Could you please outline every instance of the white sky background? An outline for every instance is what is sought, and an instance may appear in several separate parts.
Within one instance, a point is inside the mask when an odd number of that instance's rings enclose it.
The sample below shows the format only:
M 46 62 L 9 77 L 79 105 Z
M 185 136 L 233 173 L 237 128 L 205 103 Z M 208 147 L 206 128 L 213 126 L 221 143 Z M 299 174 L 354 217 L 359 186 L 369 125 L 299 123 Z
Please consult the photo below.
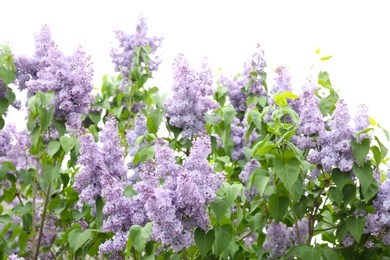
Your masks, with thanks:
M 288 66 L 293 77 L 294 88 L 298 89 L 309 75 L 317 75 L 320 66 L 315 69 L 309 69 L 320 58 L 314 53 L 317 48 L 321 49 L 321 56 L 333 55 L 333 59 L 321 63 L 322 68 L 329 72 L 334 88 L 341 90 L 340 94 L 350 105 L 351 112 L 357 104 L 366 103 L 370 109 L 371 116 L 383 125 L 390 129 L 390 121 L 387 115 L 389 109 L 388 105 L 390 45 L 389 29 L 390 17 L 386 1 L 234 1 L 88 1 L 84 0 L 50 1 L 37 0 L 31 1 L 0 0 L 0 43 L 9 43 L 15 55 L 31 55 L 34 50 L 34 34 L 40 31 L 42 24 L 46 23 L 51 27 L 53 39 L 65 53 L 70 54 L 80 43 L 92 57 L 95 68 L 94 87 L 100 87 L 103 74 L 113 74 L 113 66 L 109 54 L 111 45 L 116 42 L 113 30 L 120 29 L 128 33 L 133 33 L 140 14 L 146 16 L 150 35 L 162 35 L 164 39 L 161 51 L 164 60 L 154 77 L 153 83 L 165 92 L 169 92 L 172 82 L 172 60 L 182 51 L 195 67 L 199 65 L 203 56 L 208 58 L 214 73 L 221 67 L 223 73 L 234 74 L 241 72 L 244 63 L 259 42 L 264 50 L 269 71 L 280 65 Z M 273 75 L 269 74 L 268 84 L 273 85 Z

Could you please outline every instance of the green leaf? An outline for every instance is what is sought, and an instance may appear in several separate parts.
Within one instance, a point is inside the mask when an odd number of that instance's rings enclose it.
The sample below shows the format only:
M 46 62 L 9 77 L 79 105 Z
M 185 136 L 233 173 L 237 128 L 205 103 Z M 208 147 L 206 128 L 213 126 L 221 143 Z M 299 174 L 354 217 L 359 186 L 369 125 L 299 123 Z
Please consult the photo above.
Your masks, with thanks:
M 37 125 L 31 132 L 30 134 L 30 138 L 32 146 L 35 147 L 37 146 L 39 137 L 40 129 L 39 125 L 38 127 Z
M 0 101 L 0 115 L 4 114 L 6 111 L 9 105 L 9 103 L 7 99 L 3 98 L 1 98 Z
M 253 174 L 254 176 L 254 184 L 256 188 L 256 189 L 261 197 L 263 196 L 265 189 L 269 182 L 270 178 L 268 171 L 264 169 L 256 169 Z
M 293 185 L 299 176 L 300 168 L 299 160 L 295 158 L 290 159 L 287 163 L 286 163 L 279 159 L 275 157 L 273 160 L 273 162 L 277 176 L 280 178 L 287 190 L 291 190 Z
M 247 220 L 251 228 L 251 230 L 256 232 L 264 227 L 265 223 L 265 217 L 263 213 L 259 212 L 257 212 L 254 216 L 252 215 L 247 215 Z
M 380 150 L 377 146 L 373 146 L 372 148 L 371 146 L 371 150 L 374 156 L 374 159 L 377 167 L 379 166 L 382 160 L 382 155 Z
M 59 150 L 60 146 L 60 142 L 56 141 L 50 141 L 48 145 L 48 153 L 50 156 L 51 157 Z
M 356 241 L 359 242 L 364 230 L 366 223 L 366 218 L 364 217 L 358 217 L 350 216 L 346 221 L 347 228 L 348 230 Z
M 145 247 L 147 241 L 150 237 L 151 232 L 152 228 L 152 223 L 150 222 L 143 227 L 138 225 L 135 225 L 131 226 L 130 231 L 130 235 L 133 245 L 137 252 L 142 253 Z
M 148 132 L 151 133 L 157 134 L 159 127 L 162 121 L 163 116 L 163 112 L 162 112 L 158 110 L 152 110 L 148 116 L 147 117 L 147 122 Z
M 84 231 L 82 231 L 82 230 L 78 228 L 73 230 L 69 233 L 68 238 L 69 246 L 73 253 L 74 253 L 87 241 L 91 238 L 92 230 L 88 229 Z
M 366 138 L 360 143 L 352 140 L 351 142 L 350 142 L 353 153 L 355 157 L 358 161 L 360 165 L 363 165 L 366 158 L 370 149 L 370 140 L 367 138 Z
M 328 56 L 327 56 L 320 58 L 322 61 L 328 60 L 333 57 L 332 56 L 332 55 Z
M 144 162 L 148 159 L 150 159 L 154 157 L 155 151 L 153 147 L 149 147 L 145 146 L 139 149 L 134 157 L 133 164 L 134 165 L 138 164 L 140 162 Z
M 210 206 L 216 217 L 219 222 L 223 217 L 229 208 L 228 207 L 227 202 L 225 197 L 217 197 L 215 200 L 210 203 Z
M 74 146 L 76 142 L 75 138 L 73 136 L 71 137 L 65 136 L 61 136 L 60 139 L 60 143 L 66 154 L 70 152 L 70 151 Z
M 12 220 L 11 216 L 7 214 L 5 215 L 0 215 L 0 222 L 5 223 L 3 224 L 7 224 L 11 222 Z
M 215 236 L 214 247 L 214 252 L 217 256 L 223 253 L 225 249 L 229 246 L 230 243 L 233 238 L 233 226 L 230 224 L 226 224 L 221 227 L 217 226 L 214 229 Z
M 353 165 L 353 171 L 355 175 L 359 180 L 360 184 L 361 185 L 363 194 L 367 191 L 368 187 L 371 185 L 373 178 L 373 170 L 369 164 L 365 164 L 363 167 L 359 167 L 355 162 Z
M 156 106 L 157 109 L 162 109 L 163 107 L 164 102 L 167 96 L 167 93 L 165 93 L 161 95 L 156 94 L 152 94 L 151 97 Z
M 226 127 L 232 124 L 233 121 L 236 113 L 235 109 L 231 106 L 226 106 L 228 107 L 223 107 L 222 110 L 223 118 L 225 127 Z
M 343 197 L 343 202 L 345 206 L 351 203 L 356 197 L 356 186 L 352 184 L 346 184 L 343 189 L 342 191 Z
M 324 260 L 335 260 L 339 259 L 338 256 L 338 255 L 335 250 L 334 250 L 330 248 L 324 248 L 322 251 L 322 255 Z
M 332 172 L 332 179 L 333 181 L 336 185 L 340 192 L 342 191 L 346 183 L 351 179 L 350 177 L 350 173 L 341 171 L 337 168 L 335 168 Z
M 199 228 L 196 228 L 194 235 L 195 242 L 202 256 L 205 257 L 212 247 L 215 238 L 213 229 L 210 230 L 206 233 L 203 229 Z
M 135 190 L 134 190 L 132 185 L 130 185 L 126 187 L 124 191 L 124 194 L 125 196 L 130 198 L 137 194 Z
M 374 197 L 377 193 L 379 189 L 379 185 L 377 181 L 374 179 L 373 179 L 370 185 L 363 193 L 364 199 L 366 203 L 368 203 L 370 199 Z
M 52 121 L 54 122 L 52 122 L 55 127 L 58 131 L 61 136 L 65 134 L 66 132 L 66 128 L 63 122 L 62 121 L 54 120 Z
M 272 217 L 278 222 L 286 215 L 289 203 L 289 199 L 285 196 L 278 197 L 278 195 L 276 194 L 272 194 L 269 199 L 269 211 Z
M 299 255 L 302 259 L 303 260 L 321 260 L 321 253 L 315 248 L 313 248 L 309 246 L 301 246 L 299 250 Z
M 224 156 L 220 156 L 216 158 L 218 160 L 226 164 L 229 164 L 230 162 L 230 157 L 226 155 Z
M 329 190 L 329 192 L 332 197 L 336 203 L 340 206 L 342 203 L 343 196 L 341 192 L 338 188 L 334 187 L 330 187 Z

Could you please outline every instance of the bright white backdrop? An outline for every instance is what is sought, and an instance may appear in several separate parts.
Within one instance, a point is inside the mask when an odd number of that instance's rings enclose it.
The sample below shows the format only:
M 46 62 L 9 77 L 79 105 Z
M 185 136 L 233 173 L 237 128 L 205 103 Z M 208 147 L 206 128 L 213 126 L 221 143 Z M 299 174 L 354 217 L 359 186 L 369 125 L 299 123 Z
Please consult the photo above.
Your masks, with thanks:
M 176 54 L 182 51 L 196 66 L 204 55 L 208 57 L 214 72 L 219 68 L 227 74 L 234 74 L 241 71 L 244 61 L 254 49 L 258 42 L 264 48 L 269 70 L 281 64 L 290 67 L 295 88 L 299 88 L 307 76 L 317 73 L 309 67 L 319 59 L 314 50 L 320 47 L 323 55 L 333 55 L 332 59 L 322 64 L 330 74 L 334 88 L 341 90 L 340 95 L 350 104 L 351 110 L 359 103 L 366 103 L 369 107 L 373 118 L 390 129 L 388 93 L 390 86 L 389 80 L 390 40 L 388 36 L 390 20 L 386 1 L 218 1 L 89 1 L 85 0 L 51 1 L 36 0 L 32 1 L 0 0 L 0 42 L 9 43 L 16 55 L 31 55 L 34 48 L 34 34 L 40 30 L 42 24 L 47 23 L 51 28 L 54 39 L 66 53 L 71 53 L 77 44 L 82 44 L 93 59 L 95 68 L 94 85 L 99 88 L 103 74 L 114 72 L 109 55 L 110 46 L 115 41 L 113 30 L 120 29 L 130 33 L 134 31 L 138 16 L 142 14 L 147 18 L 150 35 L 163 35 L 164 39 L 162 48 L 164 60 L 153 82 L 165 91 L 169 91 L 171 83 L 171 63 Z

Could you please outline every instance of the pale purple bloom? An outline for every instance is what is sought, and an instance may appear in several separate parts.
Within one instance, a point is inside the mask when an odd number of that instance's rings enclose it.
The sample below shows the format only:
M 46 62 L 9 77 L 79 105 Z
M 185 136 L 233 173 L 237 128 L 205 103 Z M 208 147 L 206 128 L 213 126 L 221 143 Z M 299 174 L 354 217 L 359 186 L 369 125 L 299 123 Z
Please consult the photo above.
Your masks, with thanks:
M 129 80 L 131 73 L 131 67 L 135 65 L 133 59 L 136 55 L 135 50 L 136 47 L 143 47 L 150 46 L 151 50 L 149 55 L 151 59 L 147 65 L 150 73 L 156 72 L 161 61 L 156 54 L 157 49 L 161 46 L 162 37 L 150 37 L 146 35 L 148 30 L 145 17 L 140 17 L 134 34 L 127 34 L 123 31 L 119 30 L 115 32 L 117 38 L 119 42 L 119 48 L 112 48 L 111 55 L 112 61 L 115 65 L 114 70 L 121 73 L 123 81 L 122 82 L 122 89 L 124 90 L 126 84 L 130 83 Z M 140 71 L 143 73 L 146 71 Z
M 93 101 L 91 94 L 93 88 L 92 83 L 93 72 L 92 63 L 90 59 L 80 45 L 75 51 L 73 55 L 65 56 L 51 38 L 51 32 L 48 26 L 43 26 L 41 32 L 35 35 L 35 40 L 36 44 L 34 57 L 29 58 L 24 57 L 16 58 L 17 76 L 17 83 L 20 89 L 28 88 L 28 98 L 34 95 L 39 91 L 45 92 L 52 91 L 56 94 L 51 104 L 55 106 L 54 115 L 56 119 L 65 122 L 68 127 L 77 129 L 81 127 L 81 121 L 80 116 L 88 113 L 89 108 Z
M 273 220 L 268 226 L 266 232 L 267 240 L 263 243 L 263 248 L 270 251 L 268 258 L 277 258 L 287 253 L 288 249 L 293 245 L 291 238 L 293 234 L 291 227 L 287 227 L 284 223 L 280 222 L 277 223 Z
M 183 129 L 182 136 L 187 139 L 189 139 L 203 131 L 206 123 L 203 115 L 208 112 L 208 110 L 216 109 L 219 105 L 211 98 L 214 91 L 212 87 L 212 76 L 211 71 L 208 67 L 206 62 L 203 63 L 201 71 L 197 72 L 191 68 L 189 62 L 185 58 L 183 54 L 180 54 L 174 61 L 173 67 L 174 75 L 174 83 L 172 86 L 173 96 L 165 101 L 166 109 L 166 115 L 169 119 L 169 124 L 178 128 Z

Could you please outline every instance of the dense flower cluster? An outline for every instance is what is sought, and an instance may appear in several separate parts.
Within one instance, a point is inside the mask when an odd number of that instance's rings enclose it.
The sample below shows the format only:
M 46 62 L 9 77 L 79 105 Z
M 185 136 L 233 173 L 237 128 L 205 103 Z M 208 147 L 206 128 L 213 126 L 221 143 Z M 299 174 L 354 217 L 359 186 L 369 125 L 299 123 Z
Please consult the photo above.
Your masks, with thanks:
M 133 169 L 133 173 L 131 177 L 130 176 L 130 181 L 135 182 L 137 179 L 138 181 L 139 173 L 141 166 L 139 162 L 137 165 L 133 166 L 132 162 L 134 158 L 134 157 L 139 149 L 147 145 L 147 141 L 146 139 L 138 145 L 137 146 L 135 145 L 138 137 L 142 136 L 147 134 L 148 132 L 146 121 L 146 117 L 145 116 L 141 114 L 137 114 L 137 115 L 134 121 L 134 127 L 133 129 L 128 131 L 126 135 L 127 142 L 129 146 L 128 155 L 130 160 L 127 165 L 129 169 Z
M 50 90 L 55 93 L 53 104 L 55 108 L 54 114 L 56 119 L 65 122 L 69 128 L 80 128 L 81 124 L 80 115 L 88 114 L 89 108 L 93 101 L 91 94 L 93 88 L 92 83 L 93 71 L 90 59 L 80 45 L 75 51 L 73 55 L 69 56 L 65 56 L 51 38 L 51 33 L 48 26 L 43 26 L 41 32 L 35 36 L 36 45 L 34 57 L 29 58 L 22 57 L 16 59 L 15 63 L 17 67 L 17 82 L 20 89 L 28 88 L 28 98 L 39 91 L 46 92 Z
M 267 93 L 263 85 L 263 77 L 265 73 L 266 62 L 264 56 L 264 51 L 260 49 L 259 44 L 257 47 L 257 51 L 253 53 L 251 58 L 244 64 L 244 68 L 242 74 L 237 76 L 232 79 L 222 75 L 219 79 L 219 84 L 222 86 L 227 87 L 227 91 L 230 103 L 234 107 L 237 112 L 244 112 L 247 110 L 247 106 L 246 102 L 248 98 L 250 93 L 255 96 L 267 96 Z M 246 90 L 244 94 L 244 88 L 247 88 L 247 92 Z
M 75 176 L 75 182 L 73 187 L 79 194 L 80 202 L 87 202 L 92 205 L 93 205 L 98 196 L 102 196 L 103 189 L 113 178 L 118 180 L 126 177 L 126 170 L 123 161 L 124 152 L 120 146 L 120 140 L 118 134 L 116 119 L 110 114 L 100 136 L 101 145 L 94 142 L 94 138 L 91 134 L 87 134 L 79 138 L 81 146 L 80 152 L 81 154 L 77 163 L 83 166 L 82 170 Z
M 368 214 L 367 219 L 366 225 L 364 233 L 372 234 L 374 236 L 378 238 L 382 237 L 382 242 L 386 245 L 390 245 L 390 234 L 389 230 L 390 226 L 390 179 L 388 175 L 388 178 L 381 184 L 378 192 L 376 198 L 373 203 L 376 212 L 372 214 Z
M 251 159 L 245 166 L 244 168 L 239 175 L 239 179 L 245 184 L 247 184 L 251 175 L 257 168 L 261 166 L 261 164 L 255 159 Z M 258 193 L 254 184 L 249 192 L 247 188 L 246 187 L 244 191 L 247 198 L 250 200 L 255 196 L 258 194 Z
M 277 258 L 282 256 L 286 254 L 289 248 L 296 245 L 300 245 L 305 243 L 305 239 L 308 234 L 308 221 L 305 217 L 304 219 L 298 221 L 298 226 L 287 227 L 284 223 L 280 222 L 277 223 L 273 220 L 269 225 L 266 231 L 267 240 L 263 243 L 263 249 L 271 251 L 267 258 Z
M 296 131 L 296 135 L 291 138 L 292 142 L 299 148 L 303 150 L 316 147 L 316 138 L 320 133 L 324 131 L 325 124 L 324 126 L 323 116 L 318 106 L 319 102 L 319 98 L 315 94 L 316 89 L 317 91 L 317 86 L 313 84 L 312 80 L 309 80 L 303 88 L 303 92 L 298 99 L 292 101 L 291 105 L 298 114 L 301 120 L 301 124 L 299 126 Z
M 200 227 L 206 230 L 209 224 L 209 219 L 206 209 L 207 204 L 211 202 L 215 197 L 215 192 L 221 185 L 223 178 L 221 174 L 214 174 L 212 166 L 208 164 L 207 157 L 211 151 L 210 136 L 202 136 L 194 141 L 190 155 L 184 162 L 182 166 L 176 164 L 175 159 L 174 152 L 168 145 L 166 141 L 158 139 L 155 145 L 156 154 L 154 163 L 150 163 L 144 165 L 144 169 L 140 177 L 141 181 L 134 185 L 135 189 L 145 202 L 145 208 L 147 216 L 153 222 L 152 237 L 154 240 L 162 242 L 165 245 L 171 245 L 174 250 L 178 251 L 193 244 L 193 228 Z M 165 180 L 160 184 L 161 179 Z
M 166 109 L 166 116 L 170 119 L 169 123 L 173 126 L 183 129 L 182 136 L 188 139 L 204 130 L 205 122 L 203 116 L 208 110 L 218 108 L 217 104 L 211 97 L 214 92 L 212 85 L 213 84 L 211 71 L 206 62 L 203 62 L 201 71 L 197 72 L 190 68 L 190 64 L 185 58 L 183 54 L 180 54 L 175 60 L 173 65 L 174 81 L 172 88 L 173 96 L 165 102 Z
M 265 71 L 266 63 L 264 56 L 264 51 L 260 49 L 260 45 L 257 45 L 257 50 L 253 53 L 251 58 L 245 65 L 243 73 L 245 75 L 248 80 L 247 84 L 249 84 L 248 91 L 254 95 L 257 96 L 267 96 L 267 92 L 263 85 L 263 80 L 262 76 L 266 75 Z
M 31 167 L 36 167 L 36 162 L 33 156 L 29 153 L 29 149 L 31 144 L 29 136 L 27 131 L 22 131 L 18 130 L 14 124 L 7 124 L 0 132 L 0 164 L 5 161 L 8 161 L 12 163 L 18 171 L 22 169 L 28 170 Z
M 131 71 L 131 67 L 135 64 L 133 60 L 136 54 L 134 49 L 137 47 L 141 47 L 150 46 L 151 50 L 149 55 L 155 55 L 157 50 L 161 46 L 162 38 L 157 36 L 151 37 L 146 36 L 148 30 L 145 17 L 140 17 L 137 25 L 135 34 L 126 34 L 122 31 L 119 30 L 115 32 L 116 36 L 119 41 L 119 48 L 113 48 L 111 52 L 112 60 L 115 66 L 115 71 L 120 72 L 122 76 L 123 82 L 122 86 L 124 91 L 124 87 L 129 81 Z M 152 73 L 157 70 L 161 60 L 156 56 L 149 61 L 147 65 L 150 73 Z
M 233 106 L 237 112 L 244 112 L 247 108 L 246 101 L 248 97 L 248 95 L 244 94 L 241 89 L 245 86 L 245 78 L 242 76 L 238 76 L 233 79 L 230 79 L 224 76 L 221 76 L 219 80 L 219 84 L 222 86 L 227 87 L 227 91 L 230 103 Z
M 347 106 L 344 100 L 340 99 L 336 104 L 336 108 L 333 114 L 333 118 L 328 122 L 327 126 L 328 130 L 321 131 L 317 140 L 317 144 L 320 148 L 320 150 L 314 150 L 308 155 L 307 159 L 311 164 L 322 165 L 323 169 L 328 172 L 331 172 L 333 168 L 338 168 L 342 171 L 346 172 L 352 170 L 353 162 L 354 158 L 350 144 L 353 137 L 352 134 L 352 129 L 349 125 L 350 117 Z
M 284 66 L 280 66 L 276 68 L 275 73 L 274 84 L 272 88 L 272 92 L 275 93 L 281 93 L 289 91 L 291 92 L 292 90 L 291 80 L 291 76 L 287 67 Z

